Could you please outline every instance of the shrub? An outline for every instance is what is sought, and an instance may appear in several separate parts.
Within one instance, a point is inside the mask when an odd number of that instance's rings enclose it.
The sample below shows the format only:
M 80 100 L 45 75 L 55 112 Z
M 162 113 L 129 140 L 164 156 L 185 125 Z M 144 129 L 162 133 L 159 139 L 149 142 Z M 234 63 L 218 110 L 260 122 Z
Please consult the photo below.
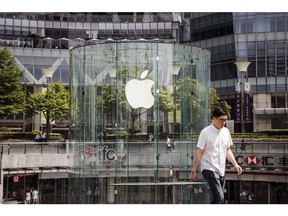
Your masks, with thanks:
M 0 127 L 0 132 L 11 132 L 11 130 L 9 128 L 5 127 Z
M 39 130 L 33 130 L 32 133 L 33 134 L 35 135 L 41 133 L 41 131 Z
M 34 140 L 35 136 L 36 135 L 32 133 L 34 132 L 0 132 L 0 139 L 2 140 L 15 139 L 32 140 L 30 139 Z M 63 139 L 60 133 L 50 133 L 50 140 L 59 140 Z

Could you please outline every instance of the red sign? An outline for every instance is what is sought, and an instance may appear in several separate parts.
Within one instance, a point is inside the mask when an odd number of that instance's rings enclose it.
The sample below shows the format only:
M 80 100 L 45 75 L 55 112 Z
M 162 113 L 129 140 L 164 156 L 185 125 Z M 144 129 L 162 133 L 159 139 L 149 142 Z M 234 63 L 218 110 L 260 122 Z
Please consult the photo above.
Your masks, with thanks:
M 84 146 L 85 150 L 84 151 L 82 150 L 79 152 L 84 152 L 86 154 L 90 156 L 91 155 L 95 155 L 96 157 L 97 153 L 97 149 L 87 145 Z
M 256 156 L 248 156 L 245 158 L 245 162 L 249 165 L 257 165 L 260 161 L 260 159 Z
M 20 176 L 13 176 L 13 183 L 19 183 L 20 178 L 18 177 Z

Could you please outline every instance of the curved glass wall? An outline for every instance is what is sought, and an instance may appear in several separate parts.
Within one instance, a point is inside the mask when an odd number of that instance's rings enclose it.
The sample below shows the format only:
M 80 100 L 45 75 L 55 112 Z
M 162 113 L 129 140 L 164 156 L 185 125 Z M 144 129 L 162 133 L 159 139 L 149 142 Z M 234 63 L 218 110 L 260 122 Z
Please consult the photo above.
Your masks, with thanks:
M 139 42 L 109 42 L 75 48 L 70 51 L 70 74 L 71 120 L 70 141 L 74 154 L 74 165 L 70 180 L 71 203 L 195 203 L 198 199 L 194 198 L 195 190 L 202 200 L 207 199 L 206 184 L 202 182 L 191 184 L 190 179 L 190 173 L 197 135 L 203 127 L 209 124 L 210 52 L 194 46 L 165 43 L 139 41 Z

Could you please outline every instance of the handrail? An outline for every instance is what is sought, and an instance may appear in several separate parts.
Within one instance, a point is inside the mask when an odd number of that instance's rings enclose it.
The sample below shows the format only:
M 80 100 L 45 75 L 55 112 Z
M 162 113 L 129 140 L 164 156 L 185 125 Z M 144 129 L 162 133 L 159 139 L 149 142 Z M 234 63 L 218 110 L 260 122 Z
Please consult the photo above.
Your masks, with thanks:
M 207 185 L 207 182 L 199 181 L 184 181 L 182 182 L 134 182 L 120 183 L 116 183 L 108 184 L 111 186 L 149 186 L 166 185 Z
M 24 146 L 23 151 L 29 152 L 29 150 L 35 150 L 38 148 L 42 150 L 52 150 L 53 148 L 57 149 L 58 154 L 60 149 L 73 149 L 89 147 L 94 148 L 102 148 L 107 147 L 112 148 L 126 152 L 130 154 L 137 153 L 148 153 L 140 151 L 143 149 L 155 148 L 155 144 L 159 146 L 159 150 L 167 148 L 167 142 L 162 140 L 157 142 L 157 143 L 145 141 L 139 142 L 126 142 L 122 140 L 116 140 L 118 141 L 100 142 L 99 141 L 93 142 L 68 142 L 58 141 L 46 142 L 24 141 L 25 142 L 17 141 L 8 141 L 0 142 L 0 146 L 6 146 L 9 155 L 11 149 L 18 149 L 19 153 Z M 271 141 L 253 142 L 249 142 L 244 143 L 240 142 L 234 142 L 234 145 L 231 147 L 234 154 L 288 154 L 288 142 L 284 141 L 270 142 Z M 175 139 L 175 146 L 172 153 L 180 153 L 181 147 L 187 147 L 192 150 L 196 148 L 196 141 L 186 140 L 180 141 Z

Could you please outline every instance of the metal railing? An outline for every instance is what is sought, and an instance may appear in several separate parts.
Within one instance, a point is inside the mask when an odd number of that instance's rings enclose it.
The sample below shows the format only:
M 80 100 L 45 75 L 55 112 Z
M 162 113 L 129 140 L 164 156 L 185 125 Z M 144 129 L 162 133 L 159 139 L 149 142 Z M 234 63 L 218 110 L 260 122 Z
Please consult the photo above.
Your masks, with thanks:
M 1 142 L 0 145 L 4 146 L 3 147 L 3 155 L 7 155 L 26 154 L 66 154 L 67 152 L 66 146 L 66 142 Z
M 154 143 L 144 142 L 127 142 L 120 140 L 122 141 L 96 142 L 33 142 L 35 141 L 27 142 L 19 142 L 21 141 L 13 142 L 2 142 L 0 143 L 4 148 L 3 154 L 52 154 L 65 154 L 67 149 L 67 145 L 72 146 L 89 146 L 93 148 L 97 148 L 107 146 L 107 147 L 131 153 L 153 153 L 155 148 Z M 249 141 L 245 143 L 239 142 L 234 142 L 234 144 L 231 148 L 234 154 L 288 154 L 288 142 L 284 141 L 263 141 L 259 142 Z M 168 148 L 166 141 L 158 141 L 158 150 L 162 153 L 178 153 L 184 145 L 191 150 L 191 148 L 195 150 L 196 142 L 192 142 L 188 140 L 181 141 L 175 140 L 175 146 L 172 145 Z

